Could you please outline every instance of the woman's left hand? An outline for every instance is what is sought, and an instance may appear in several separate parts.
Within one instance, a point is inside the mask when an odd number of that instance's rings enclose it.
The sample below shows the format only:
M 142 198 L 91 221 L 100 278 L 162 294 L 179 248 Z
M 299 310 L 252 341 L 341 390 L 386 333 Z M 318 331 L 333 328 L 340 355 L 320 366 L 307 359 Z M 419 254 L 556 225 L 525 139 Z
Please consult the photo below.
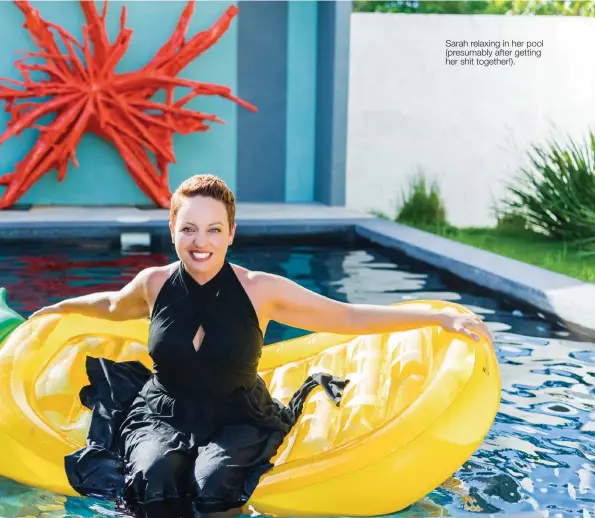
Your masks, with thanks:
M 440 311 L 439 323 L 445 330 L 462 334 L 476 341 L 480 340 L 482 336 L 487 340 L 491 340 L 490 332 L 484 322 L 476 314 L 460 313 L 452 309 Z

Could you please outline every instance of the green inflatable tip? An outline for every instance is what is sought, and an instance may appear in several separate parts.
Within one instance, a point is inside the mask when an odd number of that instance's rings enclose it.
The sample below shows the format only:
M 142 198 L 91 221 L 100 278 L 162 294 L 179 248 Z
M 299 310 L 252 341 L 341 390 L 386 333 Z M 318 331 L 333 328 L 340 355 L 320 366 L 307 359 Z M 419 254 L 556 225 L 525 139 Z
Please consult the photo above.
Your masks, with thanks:
M 18 326 L 26 320 L 23 317 L 9 307 L 7 301 L 7 293 L 6 288 L 0 286 L 0 343 L 2 343 Z

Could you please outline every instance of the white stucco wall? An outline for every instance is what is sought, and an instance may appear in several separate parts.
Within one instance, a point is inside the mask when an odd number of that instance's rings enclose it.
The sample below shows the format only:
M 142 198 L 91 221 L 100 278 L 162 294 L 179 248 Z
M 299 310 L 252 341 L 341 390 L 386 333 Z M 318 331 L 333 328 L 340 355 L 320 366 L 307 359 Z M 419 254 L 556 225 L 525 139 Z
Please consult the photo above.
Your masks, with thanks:
M 378 209 L 393 215 L 397 201 L 410 176 L 421 170 L 429 177 L 438 181 L 445 201 L 449 220 L 458 226 L 480 226 L 494 224 L 493 205 L 506 194 L 505 182 L 513 178 L 519 167 L 527 164 L 527 152 L 532 144 L 541 144 L 553 137 L 566 136 L 583 139 L 595 121 L 595 19 L 575 17 L 483 16 L 353 13 L 352 18 L 348 126 L 346 203 L 348 207 L 365 210 Z M 455 40 L 543 40 L 542 58 L 520 57 L 513 67 L 447 66 L 445 62 L 446 39 Z

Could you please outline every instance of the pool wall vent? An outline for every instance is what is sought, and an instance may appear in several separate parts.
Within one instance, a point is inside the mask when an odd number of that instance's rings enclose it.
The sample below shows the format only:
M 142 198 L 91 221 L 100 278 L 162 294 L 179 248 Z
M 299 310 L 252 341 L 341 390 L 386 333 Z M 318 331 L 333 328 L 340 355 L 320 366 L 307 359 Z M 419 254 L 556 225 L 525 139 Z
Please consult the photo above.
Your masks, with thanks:
M 149 232 L 125 232 L 120 234 L 120 247 L 122 250 L 126 250 L 144 248 L 150 248 L 151 244 L 151 236 Z

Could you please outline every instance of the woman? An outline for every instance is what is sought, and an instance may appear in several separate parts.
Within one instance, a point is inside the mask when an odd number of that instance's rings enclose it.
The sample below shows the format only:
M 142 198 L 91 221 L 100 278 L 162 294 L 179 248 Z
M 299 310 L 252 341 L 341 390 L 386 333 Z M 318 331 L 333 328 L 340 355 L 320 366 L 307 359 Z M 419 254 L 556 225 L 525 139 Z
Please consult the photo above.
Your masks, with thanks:
M 236 232 L 234 195 L 222 180 L 212 175 L 198 175 L 185 180 L 172 196 L 170 215 L 171 236 L 179 262 L 143 270 L 118 292 L 97 293 L 71 299 L 41 309 L 32 316 L 58 311 L 79 313 L 114 320 L 150 318 L 148 350 L 154 363 L 153 373 L 145 373 L 130 364 L 117 365 L 90 358 L 87 365 L 91 386 L 85 388 L 80 398 L 94 411 L 87 446 L 65 460 L 72 485 L 86 495 L 120 489 L 128 508 L 139 516 L 176 517 L 211 513 L 237 515 L 255 488 L 260 476 L 271 467 L 270 460 L 295 422 L 313 380 L 309 378 L 286 408 L 272 398 L 256 373 L 267 325 L 271 320 L 314 332 L 328 332 L 352 335 L 385 333 L 436 324 L 477 340 L 488 331 L 477 317 L 455 313 L 396 307 L 342 303 L 314 293 L 281 276 L 232 265 L 225 258 Z M 330 377 L 315 379 L 336 402 L 345 381 Z

